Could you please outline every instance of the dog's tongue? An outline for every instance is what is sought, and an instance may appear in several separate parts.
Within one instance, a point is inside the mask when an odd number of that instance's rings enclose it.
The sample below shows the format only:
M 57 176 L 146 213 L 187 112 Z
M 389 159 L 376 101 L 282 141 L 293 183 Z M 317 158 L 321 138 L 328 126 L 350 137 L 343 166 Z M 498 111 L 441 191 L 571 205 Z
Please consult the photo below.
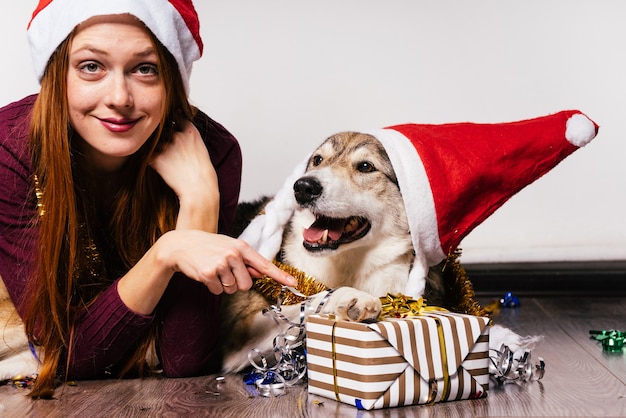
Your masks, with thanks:
M 328 239 L 335 241 L 339 239 L 343 232 L 345 221 L 344 219 L 336 219 L 324 217 L 320 217 L 308 228 L 304 229 L 303 234 L 304 240 L 308 242 L 317 242 L 323 239 L 326 229 L 328 232 Z

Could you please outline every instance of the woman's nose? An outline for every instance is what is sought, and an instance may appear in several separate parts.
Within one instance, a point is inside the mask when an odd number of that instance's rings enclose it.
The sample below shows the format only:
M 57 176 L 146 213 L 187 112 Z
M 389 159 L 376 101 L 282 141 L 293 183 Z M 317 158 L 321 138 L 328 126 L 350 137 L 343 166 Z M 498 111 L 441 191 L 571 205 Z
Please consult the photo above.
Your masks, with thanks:
M 110 107 L 127 108 L 133 106 L 133 100 L 131 88 L 129 81 L 125 75 L 117 72 L 109 73 L 110 81 L 107 86 L 108 90 L 106 97 L 106 105 Z

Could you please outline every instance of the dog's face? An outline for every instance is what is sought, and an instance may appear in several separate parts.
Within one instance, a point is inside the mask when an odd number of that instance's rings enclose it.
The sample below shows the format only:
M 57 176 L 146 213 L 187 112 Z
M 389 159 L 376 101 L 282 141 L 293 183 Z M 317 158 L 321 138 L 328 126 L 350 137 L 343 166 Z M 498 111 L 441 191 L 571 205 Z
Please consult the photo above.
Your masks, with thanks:
M 294 194 L 299 207 L 294 218 L 293 231 L 302 231 L 302 244 L 309 253 L 325 254 L 359 246 L 376 245 L 378 238 L 400 233 L 408 234 L 408 227 L 402 199 L 395 174 L 386 152 L 380 142 L 372 136 L 360 133 L 344 132 L 335 135 L 326 140 L 311 156 L 305 174 L 294 183 Z

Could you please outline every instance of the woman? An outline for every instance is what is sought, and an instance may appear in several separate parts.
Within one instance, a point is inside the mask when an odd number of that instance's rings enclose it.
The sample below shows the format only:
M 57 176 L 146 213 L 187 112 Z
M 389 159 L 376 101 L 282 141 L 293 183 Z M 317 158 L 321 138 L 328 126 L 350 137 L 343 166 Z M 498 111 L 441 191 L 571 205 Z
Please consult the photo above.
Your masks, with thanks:
M 76 0 L 42 0 L 34 14 L 28 30 L 41 92 L 0 109 L 0 273 L 23 320 L 30 340 L 44 352 L 38 377 L 30 396 L 51 397 L 58 376 L 69 380 L 140 374 L 154 347 L 165 376 L 189 376 L 212 372 L 219 366 L 219 294 L 249 289 L 252 276 L 267 275 L 284 284 L 295 285 L 295 280 L 241 242 L 225 235 L 233 218 L 240 188 L 241 158 L 238 142 L 220 125 L 188 104 L 187 93 L 191 65 L 202 53 L 198 19 L 190 0 L 118 0 L 103 2 Z

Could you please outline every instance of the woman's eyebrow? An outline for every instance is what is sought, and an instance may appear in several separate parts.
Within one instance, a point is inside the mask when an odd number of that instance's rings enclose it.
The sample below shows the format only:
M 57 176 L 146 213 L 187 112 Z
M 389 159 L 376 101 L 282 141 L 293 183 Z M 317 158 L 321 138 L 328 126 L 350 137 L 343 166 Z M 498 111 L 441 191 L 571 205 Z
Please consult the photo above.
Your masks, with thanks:
M 113 53 L 87 44 L 80 47 L 73 51 L 72 52 L 73 54 L 85 51 L 101 55 L 109 56 L 107 55 L 113 55 Z M 144 57 L 152 55 L 156 55 L 156 51 L 153 47 L 149 47 L 141 51 L 136 52 L 132 55 L 140 57 Z

